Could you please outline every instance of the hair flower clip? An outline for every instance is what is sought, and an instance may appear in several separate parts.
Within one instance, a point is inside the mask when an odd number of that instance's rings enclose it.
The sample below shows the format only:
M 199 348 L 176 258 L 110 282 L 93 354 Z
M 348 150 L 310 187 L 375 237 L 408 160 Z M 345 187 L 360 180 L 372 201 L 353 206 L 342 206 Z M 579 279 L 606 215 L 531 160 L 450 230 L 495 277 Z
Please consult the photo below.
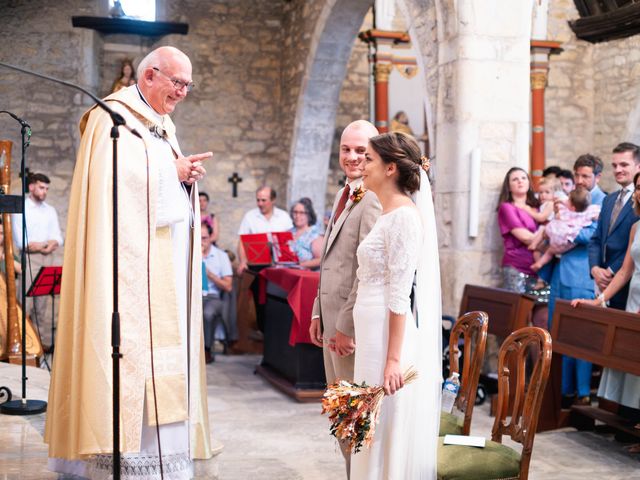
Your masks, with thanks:
M 365 188 L 364 190 L 361 185 L 357 186 L 352 193 L 349 198 L 354 204 L 359 202 L 363 197 L 366 192 Z
M 428 157 L 423 155 L 420 159 L 421 159 L 421 166 L 423 170 L 424 170 L 427 174 L 431 166 L 431 162 L 429 158 Z

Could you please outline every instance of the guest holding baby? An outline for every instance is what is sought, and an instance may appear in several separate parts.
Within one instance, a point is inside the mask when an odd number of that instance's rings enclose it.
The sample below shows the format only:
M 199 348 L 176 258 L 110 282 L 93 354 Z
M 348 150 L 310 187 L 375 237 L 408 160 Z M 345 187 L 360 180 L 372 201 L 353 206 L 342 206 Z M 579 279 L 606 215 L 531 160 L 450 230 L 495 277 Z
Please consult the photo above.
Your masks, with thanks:
M 554 201 L 558 199 L 566 200 L 567 196 L 563 191 L 560 181 L 554 176 L 550 176 L 541 178 L 538 187 L 538 198 L 540 205 L 538 211 L 531 211 L 530 214 L 538 224 L 544 224 L 554 218 Z
M 602 191 L 598 185 L 603 171 L 603 162 L 599 157 L 589 154 L 585 154 L 578 157 L 575 162 L 573 167 L 574 171 L 574 177 L 576 188 L 581 187 L 585 188 L 590 192 L 592 204 L 602 206 L 606 193 Z
M 532 215 L 539 213 L 539 202 L 534 193 L 527 172 L 518 167 L 513 167 L 507 173 L 504 179 L 499 200 L 498 213 L 498 221 L 504 244 L 504 254 L 502 263 L 503 279 L 503 288 L 522 293 L 530 293 L 533 289 L 536 282 L 536 274 L 530 267 L 534 260 L 532 252 L 527 248 L 533 239 L 538 227 Z
M 549 299 L 549 310 L 548 323 L 550 329 L 555 307 L 556 299 L 592 298 L 594 294 L 594 284 L 589 274 L 588 244 L 597 229 L 597 221 L 590 221 L 577 231 L 570 249 L 564 252 L 556 263 L 551 279 L 551 291 Z M 562 374 L 562 394 L 566 397 L 572 397 L 577 392 L 580 403 L 588 404 L 589 400 L 592 365 L 588 362 L 570 357 L 564 356 Z M 590 196 L 581 186 L 579 196 Z M 576 203 L 580 203 L 576 197 Z
M 591 196 L 587 188 L 579 187 L 570 192 L 567 202 L 558 204 L 558 212 L 549 222 L 546 226 L 540 228 L 529 246 L 530 250 L 535 250 L 547 239 L 548 245 L 541 257 L 536 260 L 531 266 L 532 270 L 537 271 L 552 260 L 556 256 L 561 254 L 571 249 L 575 246 L 573 242 L 583 228 L 598 219 L 600 211 L 600 205 L 591 205 Z

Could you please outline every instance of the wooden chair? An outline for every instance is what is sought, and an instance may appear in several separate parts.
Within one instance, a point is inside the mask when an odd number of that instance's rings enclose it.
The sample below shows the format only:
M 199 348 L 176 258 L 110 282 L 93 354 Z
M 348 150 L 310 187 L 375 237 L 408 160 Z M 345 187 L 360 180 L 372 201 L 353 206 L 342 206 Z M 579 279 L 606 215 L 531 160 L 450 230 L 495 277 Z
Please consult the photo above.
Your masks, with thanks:
M 449 342 L 449 356 L 450 374 L 456 372 L 460 373 L 459 362 L 460 351 L 459 346 L 459 337 L 464 336 L 464 350 L 463 367 L 461 375 L 461 387 L 453 409 L 464 413 L 464 420 L 461 426 L 457 415 L 441 412 L 439 436 L 448 434 L 469 435 L 470 428 L 475 401 L 478 383 L 486 345 L 488 326 L 488 316 L 486 312 L 475 311 L 466 313 L 457 320 L 451 331 Z
M 497 413 L 492 432 L 492 440 L 487 442 L 484 448 L 469 447 L 443 444 L 443 438 L 439 438 L 438 457 L 438 479 L 478 480 L 487 479 L 517 479 L 524 480 L 528 478 L 529 466 L 542 398 L 549 374 L 551 364 L 552 346 L 551 336 L 547 331 L 536 327 L 526 327 L 513 332 L 500 347 L 498 379 L 498 402 Z M 508 435 L 514 441 L 523 445 L 520 453 L 501 443 L 503 435 Z M 509 405 L 509 392 L 510 381 L 517 386 L 513 403 Z M 536 359 L 528 379 L 525 367 L 527 360 L 532 358 Z

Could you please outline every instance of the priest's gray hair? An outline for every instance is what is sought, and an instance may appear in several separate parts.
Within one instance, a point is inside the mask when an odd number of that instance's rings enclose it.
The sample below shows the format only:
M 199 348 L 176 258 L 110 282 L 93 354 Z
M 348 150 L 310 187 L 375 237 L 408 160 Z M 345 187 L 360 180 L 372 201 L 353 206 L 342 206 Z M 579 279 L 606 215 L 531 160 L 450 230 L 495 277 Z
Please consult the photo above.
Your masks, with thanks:
M 149 68 L 156 67 L 162 69 L 165 65 L 168 58 L 178 56 L 188 59 L 187 55 L 175 47 L 168 46 L 164 46 L 156 49 L 151 52 L 141 60 L 136 71 L 138 80 L 142 78 L 145 70 Z

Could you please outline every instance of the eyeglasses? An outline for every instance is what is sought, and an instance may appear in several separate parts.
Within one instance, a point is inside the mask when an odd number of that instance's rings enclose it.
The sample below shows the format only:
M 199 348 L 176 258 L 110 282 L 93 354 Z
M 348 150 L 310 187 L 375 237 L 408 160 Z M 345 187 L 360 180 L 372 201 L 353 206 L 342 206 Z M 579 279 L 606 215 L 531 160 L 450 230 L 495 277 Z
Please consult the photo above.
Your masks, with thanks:
M 193 82 L 185 82 L 181 80 L 169 76 L 156 67 L 152 67 L 153 70 L 158 72 L 167 78 L 174 86 L 175 90 L 181 90 L 186 87 L 187 92 L 191 92 L 195 85 Z
M 291 214 L 296 215 L 305 215 L 308 213 L 305 211 L 298 211 L 295 210 L 291 212 L 293 213 Z

